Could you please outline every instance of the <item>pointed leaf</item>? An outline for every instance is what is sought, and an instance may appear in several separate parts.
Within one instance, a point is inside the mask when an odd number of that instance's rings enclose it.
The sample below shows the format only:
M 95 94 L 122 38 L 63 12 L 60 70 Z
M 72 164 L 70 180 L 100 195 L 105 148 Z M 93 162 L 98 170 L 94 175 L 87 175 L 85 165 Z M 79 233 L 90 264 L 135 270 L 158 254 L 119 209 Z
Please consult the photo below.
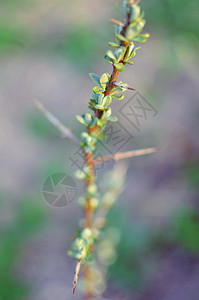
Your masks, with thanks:
M 87 124 L 82 116 L 78 115 L 76 115 L 76 119 L 81 123 L 86 126 L 87 126 Z
M 123 41 L 128 42 L 128 39 L 124 37 L 124 36 L 120 34 L 116 34 L 115 36 L 120 40 Z
M 118 44 L 113 42 L 109 42 L 109 46 L 113 47 L 117 47 L 117 48 L 121 46 L 119 45 Z
M 134 62 L 128 61 L 125 62 L 130 65 L 134 65 Z
M 124 60 L 127 61 L 129 59 L 132 52 L 134 48 L 134 43 L 132 42 L 130 43 L 129 44 L 127 48 Z
M 118 96 L 117 95 L 113 95 L 112 97 L 117 100 L 122 100 L 124 97 L 123 93 L 122 95 Z
M 119 63 L 123 58 L 125 51 L 125 47 L 121 47 L 117 50 L 116 51 L 115 53 L 114 53 L 116 57 L 116 62 Z
M 108 55 L 106 56 L 108 56 L 113 60 L 114 60 L 115 62 L 116 58 L 112 51 L 110 50 L 108 50 L 106 54 Z
M 136 42 L 145 43 L 150 36 L 151 35 L 147 33 L 145 34 L 136 36 L 133 40 Z
M 106 61 L 112 64 L 114 63 L 114 60 L 112 59 L 107 55 L 104 56 L 106 57 L 104 57 Z
M 141 8 L 137 5 L 132 5 L 131 8 L 131 20 L 130 18 L 131 22 L 132 22 L 139 18 L 141 12 Z
M 104 73 L 100 78 L 100 83 L 103 89 L 105 90 L 107 83 L 109 82 L 110 76 L 108 73 Z
M 118 120 L 119 119 L 115 116 L 112 117 L 111 118 L 110 116 L 109 121 L 113 122 L 117 122 Z
M 100 85 L 100 76 L 96 75 L 98 74 L 93 73 L 89 73 L 90 78 L 95 82 Z

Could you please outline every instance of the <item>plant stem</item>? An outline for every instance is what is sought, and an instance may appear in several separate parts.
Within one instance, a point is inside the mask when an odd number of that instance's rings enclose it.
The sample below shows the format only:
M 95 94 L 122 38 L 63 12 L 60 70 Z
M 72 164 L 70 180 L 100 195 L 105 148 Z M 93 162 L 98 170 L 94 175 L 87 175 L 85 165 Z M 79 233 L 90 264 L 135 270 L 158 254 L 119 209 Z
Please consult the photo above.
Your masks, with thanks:
M 94 161 L 92 152 L 86 153 L 85 151 L 85 157 L 86 165 L 89 169 L 89 174 L 88 179 L 85 180 L 86 190 L 88 191 L 90 185 L 91 185 L 95 183 L 94 170 L 95 161 Z M 87 196 L 85 208 L 85 228 L 92 228 L 93 226 L 93 218 L 94 210 L 92 206 L 91 205 L 91 199 L 88 192 L 87 192 Z M 85 264 L 84 267 L 84 276 L 88 283 L 90 283 L 90 289 L 88 289 L 88 293 L 85 295 L 86 299 L 87 300 L 93 300 L 94 295 L 93 294 L 92 286 L 93 278 L 91 270 L 89 264 Z M 110 95 L 111 95 L 112 91 L 114 87 L 114 83 L 117 82 L 120 71 L 114 65 L 112 73 L 111 78 L 104 93 L 105 96 Z M 129 4 L 130 10 L 127 16 L 125 23 L 121 32 L 122 35 L 125 36 L 128 27 L 130 23 L 131 15 L 131 8 L 130 4 L 133 2 L 129 0 Z M 88 125 L 88 133 L 90 134 L 95 132 L 99 129 L 97 124 L 93 127 L 89 127 Z M 102 117 L 103 111 L 98 109 L 95 112 L 95 116 L 100 119 Z M 121 41 L 120 46 L 124 46 L 127 51 L 128 42 Z M 124 59 L 126 52 L 125 50 L 123 58 L 119 62 L 125 64 Z M 82 262 L 78 262 L 78 271 L 80 267 Z M 75 279 L 75 284 L 76 286 L 77 282 Z

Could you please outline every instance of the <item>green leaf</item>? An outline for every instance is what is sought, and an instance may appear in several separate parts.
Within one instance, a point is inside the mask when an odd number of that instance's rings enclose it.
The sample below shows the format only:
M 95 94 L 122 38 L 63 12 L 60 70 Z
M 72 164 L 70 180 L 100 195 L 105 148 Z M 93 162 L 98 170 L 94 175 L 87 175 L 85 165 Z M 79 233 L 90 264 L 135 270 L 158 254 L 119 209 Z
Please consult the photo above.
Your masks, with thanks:
M 151 35 L 147 33 L 145 34 L 136 36 L 133 40 L 136 42 L 145 43 L 150 36 Z
M 128 45 L 126 53 L 124 59 L 125 63 L 131 56 L 132 51 L 133 53 L 134 47 L 134 43 L 132 42 L 130 43 L 128 44 L 130 45 Z
M 86 132 L 82 132 L 81 135 L 81 140 L 83 143 L 87 143 L 88 142 L 89 134 Z
M 123 91 L 123 89 L 121 87 L 115 86 L 114 89 L 113 89 L 111 94 L 112 96 L 116 94 L 124 92 Z
M 114 35 L 120 40 L 123 41 L 128 42 L 128 39 L 126 38 L 122 35 L 118 33 L 119 34 Z
M 141 8 L 137 5 L 132 5 L 131 8 L 131 17 L 130 21 L 132 22 L 139 18 L 141 12 Z
M 104 97 L 101 103 L 101 105 L 105 108 L 106 108 L 110 105 L 112 101 L 112 97 L 108 95 Z
M 114 47 L 120 48 L 119 47 L 121 46 L 119 45 L 118 44 L 113 42 L 109 42 L 109 46 Z
M 103 93 L 99 94 L 98 97 L 97 104 L 102 105 L 104 97 L 105 97 Z
M 122 7 L 123 9 L 124 16 L 126 17 L 129 12 L 129 6 L 128 8 L 129 2 L 130 1 L 123 1 Z
M 109 121 L 113 122 L 117 122 L 118 120 L 118 118 L 114 116 L 113 116 L 109 118 Z
M 101 119 L 102 120 L 104 120 L 110 117 L 112 113 L 110 106 L 106 111 L 104 111 L 102 116 Z
M 94 127 L 96 125 L 97 121 L 98 118 L 96 117 L 94 117 L 92 121 L 89 125 L 90 127 Z
M 120 34 L 123 28 L 122 26 L 118 25 L 115 24 L 115 34 Z
M 94 107 L 98 104 L 97 103 L 95 99 L 90 99 L 89 102 L 90 105 Z
M 100 78 L 100 83 L 103 89 L 103 92 L 105 90 L 108 83 L 110 79 L 110 75 L 108 73 L 104 73 Z
M 129 40 L 133 41 L 136 36 L 142 31 L 144 26 L 145 26 L 146 21 L 143 19 L 139 21 L 139 22 L 131 24 L 128 28 L 127 30 L 126 37 Z
M 106 61 L 112 64 L 114 63 L 114 60 L 109 57 L 110 56 L 105 55 L 104 57 Z
M 106 118 L 105 120 L 99 119 L 98 119 L 97 123 L 100 128 L 102 128 L 106 126 L 107 122 Z M 101 139 L 99 137 L 98 135 L 98 139 Z
M 87 126 L 87 124 L 82 116 L 78 115 L 76 115 L 76 119 L 81 123 L 86 126 Z
M 123 47 L 121 47 L 117 50 L 116 50 L 115 54 L 116 58 L 116 61 L 118 64 L 123 57 L 125 52 L 125 48 Z
M 113 95 L 112 97 L 117 100 L 122 100 L 124 97 L 123 93 L 122 95 L 118 96 L 117 95 Z
M 105 110 L 105 107 L 103 105 L 97 104 L 95 107 L 100 110 Z
M 103 92 L 104 90 L 102 87 L 96 86 L 93 88 L 93 92 L 97 94 L 99 94 Z
M 133 50 L 130 55 L 129 58 L 129 59 L 135 57 L 135 56 L 137 52 L 137 50 L 138 50 L 142 47 L 138 47 L 134 49 Z
M 125 69 L 125 65 L 124 67 L 123 63 L 117 63 L 113 65 L 120 71 L 124 71 Z
M 90 78 L 95 82 L 100 85 L 100 76 L 96 75 L 98 74 L 93 73 L 89 73 Z
M 114 61 L 116 60 L 116 58 L 112 51 L 110 50 L 108 50 L 106 54 L 108 57 Z

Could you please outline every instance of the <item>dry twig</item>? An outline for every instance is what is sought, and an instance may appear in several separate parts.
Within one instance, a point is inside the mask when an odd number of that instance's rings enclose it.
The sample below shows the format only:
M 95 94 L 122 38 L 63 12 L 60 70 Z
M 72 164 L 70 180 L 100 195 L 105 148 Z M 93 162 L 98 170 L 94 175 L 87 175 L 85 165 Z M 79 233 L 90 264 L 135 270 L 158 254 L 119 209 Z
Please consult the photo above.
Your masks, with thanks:
M 80 144 L 80 142 L 78 138 L 66 127 L 50 112 L 46 109 L 42 103 L 38 101 L 35 101 L 35 104 L 38 109 L 43 113 L 50 123 L 51 123 L 62 133 L 62 137 L 66 137 L 70 139 L 74 143 L 79 146 Z
M 94 162 L 95 164 L 111 160 L 113 160 L 117 161 L 123 159 L 130 158 L 143 155 L 154 153 L 158 151 L 162 150 L 162 148 L 149 148 L 147 149 L 146 149 L 130 151 L 122 153 L 117 153 L 113 155 L 105 156 L 98 159 L 95 159 Z

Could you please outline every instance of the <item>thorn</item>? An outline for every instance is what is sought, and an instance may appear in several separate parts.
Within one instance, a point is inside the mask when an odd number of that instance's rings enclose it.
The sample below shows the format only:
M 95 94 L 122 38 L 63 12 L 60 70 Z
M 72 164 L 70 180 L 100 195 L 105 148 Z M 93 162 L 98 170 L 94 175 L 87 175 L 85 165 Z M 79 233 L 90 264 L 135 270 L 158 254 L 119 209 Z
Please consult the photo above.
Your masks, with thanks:
M 117 82 L 113 82 L 112 84 L 116 86 L 130 90 L 136 91 L 135 90 L 135 89 L 130 87 L 124 86 L 121 84 Z
M 135 91 L 135 89 L 128 87 L 127 88 L 128 90 L 132 90 Z
M 109 18 L 110 21 L 120 26 L 123 26 L 123 23 L 117 20 L 111 18 L 110 20 Z

